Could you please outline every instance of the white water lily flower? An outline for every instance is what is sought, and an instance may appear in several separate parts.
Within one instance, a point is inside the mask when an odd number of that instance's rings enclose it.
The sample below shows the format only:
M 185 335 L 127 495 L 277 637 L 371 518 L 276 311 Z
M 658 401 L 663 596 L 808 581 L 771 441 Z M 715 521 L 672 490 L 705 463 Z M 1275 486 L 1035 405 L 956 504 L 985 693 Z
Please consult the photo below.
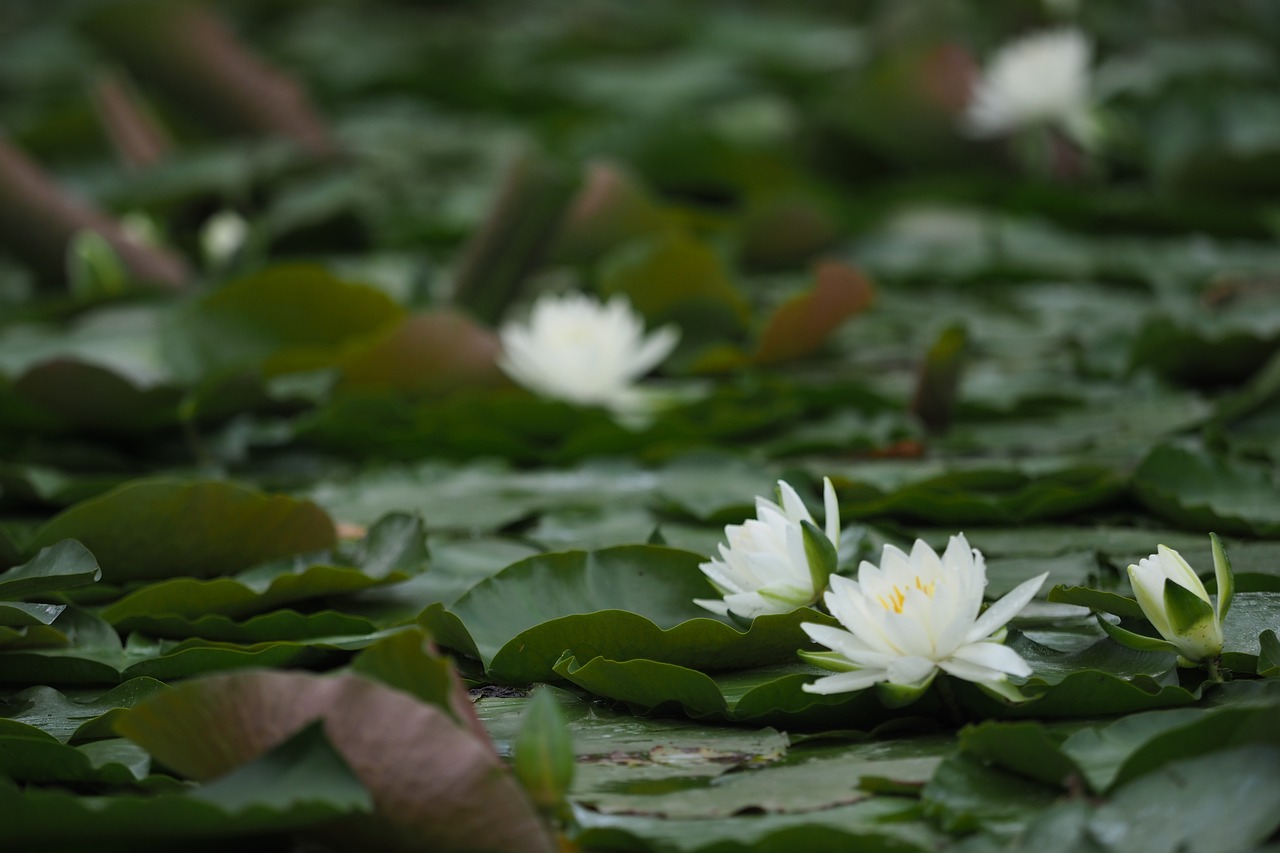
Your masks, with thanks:
M 827 694 L 856 691 L 880 684 L 891 698 L 909 702 L 929 685 L 938 671 L 979 684 L 1014 699 L 1019 696 L 1006 677 L 1031 675 L 1031 669 L 1016 651 L 1004 645 L 1005 625 L 1032 599 L 1047 577 L 1046 573 L 1022 583 L 982 613 L 986 571 L 983 556 L 960 535 L 952 536 L 943 556 L 918 539 L 909 555 L 887 543 L 879 566 L 863 560 L 856 581 L 833 575 L 825 600 L 828 610 L 846 629 L 804 622 L 801 626 L 814 641 L 831 649 L 832 653 L 800 653 L 808 661 L 839 672 L 803 686 L 806 692 Z
M 986 67 L 973 92 L 964 117 L 966 127 L 974 136 L 996 136 L 1029 127 L 1050 124 L 1057 125 L 1081 142 L 1087 142 L 1095 132 L 1091 106 L 1089 71 L 1091 46 L 1084 33 L 1075 29 L 1061 29 L 1032 34 L 1003 47 Z
M 726 525 L 725 532 L 728 544 L 719 545 L 720 557 L 701 564 L 700 568 L 711 582 L 724 595 L 723 599 L 694 599 L 696 604 L 721 615 L 733 615 L 746 619 L 765 614 L 785 613 L 814 603 L 820 598 L 835 567 L 840 530 L 838 504 L 830 478 L 824 478 L 825 532 L 818 530 L 808 510 L 794 489 L 784 481 L 777 481 L 781 506 L 763 497 L 756 497 L 757 517 L 740 524 Z
M 210 265 L 219 266 L 228 263 L 243 247 L 249 236 L 249 226 L 246 220 L 233 210 L 224 209 L 210 217 L 202 226 L 199 236 L 200 245 L 205 258 Z
M 619 411 L 634 409 L 641 400 L 634 383 L 664 360 L 679 341 L 679 330 L 667 325 L 646 336 L 642 319 L 620 294 L 605 303 L 579 292 L 559 296 L 547 294 L 535 301 L 527 323 L 507 322 L 499 332 L 503 350 L 499 365 L 513 380 L 542 396 L 582 405 L 598 405 Z
M 1216 607 L 1198 576 L 1178 552 L 1160 544 L 1157 552 L 1128 567 L 1128 574 L 1137 600 L 1145 616 L 1157 630 L 1170 650 L 1176 650 L 1186 664 L 1216 659 L 1223 650 L 1222 620 L 1226 615 L 1232 595 L 1232 582 L 1229 564 L 1217 536 L 1210 534 L 1219 589 Z M 1133 637 L 1126 632 L 1116 638 L 1122 642 Z

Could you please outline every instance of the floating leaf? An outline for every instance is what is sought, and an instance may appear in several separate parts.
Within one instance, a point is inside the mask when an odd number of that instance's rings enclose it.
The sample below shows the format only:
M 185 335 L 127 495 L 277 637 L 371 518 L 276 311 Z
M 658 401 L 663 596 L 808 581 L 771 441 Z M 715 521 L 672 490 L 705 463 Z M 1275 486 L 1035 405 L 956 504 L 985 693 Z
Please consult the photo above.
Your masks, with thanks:
M 642 657 L 713 669 L 739 668 L 792 659 L 796 649 L 812 645 L 798 626 L 803 621 L 831 621 L 828 617 L 806 608 L 788 614 L 759 616 L 745 632 L 693 605 L 693 598 L 708 595 L 712 589 L 698 568 L 701 556 L 660 546 L 635 545 L 590 552 L 569 552 L 531 557 L 476 585 L 448 608 L 435 604 L 422 613 L 421 622 L 441 644 L 480 660 L 489 678 L 506 684 L 553 680 L 557 663 L 564 651 L 593 656 L 601 653 L 617 660 Z
M 130 708 L 138 702 L 165 689 L 163 682 L 141 676 L 122 683 L 104 692 L 100 690 L 69 690 L 62 692 L 48 686 L 40 685 L 27 688 L 0 700 L 0 716 L 35 727 L 63 742 L 91 740 L 114 734 L 111 725 L 120 710 Z
M 504 375 L 496 365 L 501 348 L 497 337 L 462 314 L 450 311 L 435 311 L 411 316 L 367 347 L 354 351 L 342 361 L 340 368 L 342 376 L 337 388 L 340 393 L 374 393 L 437 394 L 459 389 L 505 384 Z
M 321 267 L 302 265 L 277 266 L 227 284 L 182 308 L 164 329 L 166 353 L 181 375 L 192 379 L 257 367 L 270 374 L 321 368 L 334 365 L 349 346 L 383 332 L 401 319 L 404 311 L 382 292 L 367 286 L 340 281 Z
M 298 737 L 214 783 L 196 791 L 153 795 L 80 796 L 57 788 L 28 787 L 23 789 L 0 777 L 0 812 L 13 816 L 6 825 L 6 840 L 25 849 L 92 846 L 98 848 L 113 841 L 130 842 L 131 847 L 188 843 L 195 838 L 227 838 L 258 833 L 285 831 L 326 824 L 337 818 L 370 812 L 370 794 L 315 729 Z
M 817 351 L 831 334 L 850 317 L 866 309 L 873 300 L 874 292 L 870 283 L 857 269 L 835 261 L 826 261 L 817 266 L 814 273 L 815 283 L 810 290 L 791 299 L 777 308 L 762 330 L 754 361 L 764 364 L 808 356 Z
M 336 541 L 332 522 L 316 505 L 281 495 L 268 495 L 233 483 L 147 480 L 131 482 L 97 498 L 76 504 L 41 527 L 28 547 L 29 552 L 72 537 L 83 543 L 96 557 L 108 582 L 186 575 L 204 577 L 234 573 L 255 564 L 303 552 L 329 548 Z
M 22 565 L 14 567 L 0 574 L 0 599 L 15 599 L 78 587 L 99 580 L 102 573 L 93 554 L 75 539 L 66 539 L 40 549 L 31 560 Z
M 1133 489 L 1143 503 L 1153 511 L 1177 523 L 1200 530 L 1268 537 L 1280 536 L 1280 495 L 1269 467 L 1213 456 L 1205 452 L 1162 446 L 1153 450 L 1134 473 Z
M 351 674 L 325 677 L 304 673 L 260 672 L 237 675 L 220 675 L 183 684 L 138 706 L 116 725 L 122 733 L 145 747 L 158 761 L 200 781 L 219 777 L 279 746 L 314 719 L 322 721 L 326 737 L 372 795 L 376 812 L 383 822 L 351 829 L 367 842 L 375 838 L 390 849 L 458 849 L 549 850 L 554 847 L 526 800 L 491 748 L 441 710 L 407 694 Z

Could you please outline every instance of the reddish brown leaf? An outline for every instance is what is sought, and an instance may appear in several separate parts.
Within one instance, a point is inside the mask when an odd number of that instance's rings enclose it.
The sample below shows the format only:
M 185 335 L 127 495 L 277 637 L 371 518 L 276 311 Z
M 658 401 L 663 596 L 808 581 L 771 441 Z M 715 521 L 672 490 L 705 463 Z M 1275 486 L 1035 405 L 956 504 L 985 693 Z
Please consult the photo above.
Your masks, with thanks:
M 556 846 L 526 797 L 489 745 L 456 723 L 445 711 L 404 693 L 355 675 L 324 676 L 295 672 L 256 672 L 214 676 L 186 683 L 149 700 L 121 718 L 117 728 L 170 768 L 199 781 L 214 779 L 276 747 L 313 720 L 323 720 L 327 737 L 374 797 L 376 813 L 372 821 L 353 818 L 325 839 L 355 849 L 424 850 L 496 850 L 541 853 Z
M 761 336 L 755 359 L 759 365 L 803 357 L 814 353 L 841 324 L 870 305 L 875 297 L 872 285 L 857 269 L 837 261 L 825 261 L 817 264 L 814 288 L 783 303 L 768 320 Z
M 407 393 L 440 393 L 460 388 L 499 384 L 503 379 L 496 362 L 501 348 L 496 336 L 458 312 L 444 310 L 411 316 L 389 333 L 366 348 L 358 351 L 345 360 L 340 389 L 346 391 L 393 391 Z

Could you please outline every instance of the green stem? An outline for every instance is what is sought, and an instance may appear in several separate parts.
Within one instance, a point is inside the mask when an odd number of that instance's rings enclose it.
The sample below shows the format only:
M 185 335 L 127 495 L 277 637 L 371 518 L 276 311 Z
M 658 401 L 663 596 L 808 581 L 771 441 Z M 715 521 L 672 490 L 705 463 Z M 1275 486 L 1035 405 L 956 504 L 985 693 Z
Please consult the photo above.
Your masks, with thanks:
M 964 725 L 967 720 L 960 706 L 953 686 L 947 674 L 939 673 L 934 682 L 944 706 L 952 723 L 957 729 Z
M 1225 676 L 1225 672 L 1222 666 L 1221 656 L 1220 655 L 1207 659 L 1205 662 L 1209 681 L 1215 683 L 1222 683 L 1226 680 Z

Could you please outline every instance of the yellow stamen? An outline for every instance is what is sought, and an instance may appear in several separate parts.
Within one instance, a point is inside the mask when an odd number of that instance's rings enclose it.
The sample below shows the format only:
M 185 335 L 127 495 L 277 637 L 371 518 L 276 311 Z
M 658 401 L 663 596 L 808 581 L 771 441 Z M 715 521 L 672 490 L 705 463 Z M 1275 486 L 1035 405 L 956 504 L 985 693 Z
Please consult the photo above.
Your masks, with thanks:
M 876 598 L 884 608 L 899 614 L 903 612 L 905 601 L 905 591 L 895 584 L 887 599 L 883 595 Z M 931 599 L 934 595 L 937 581 L 932 581 L 926 584 L 917 576 L 914 580 L 914 586 Z

